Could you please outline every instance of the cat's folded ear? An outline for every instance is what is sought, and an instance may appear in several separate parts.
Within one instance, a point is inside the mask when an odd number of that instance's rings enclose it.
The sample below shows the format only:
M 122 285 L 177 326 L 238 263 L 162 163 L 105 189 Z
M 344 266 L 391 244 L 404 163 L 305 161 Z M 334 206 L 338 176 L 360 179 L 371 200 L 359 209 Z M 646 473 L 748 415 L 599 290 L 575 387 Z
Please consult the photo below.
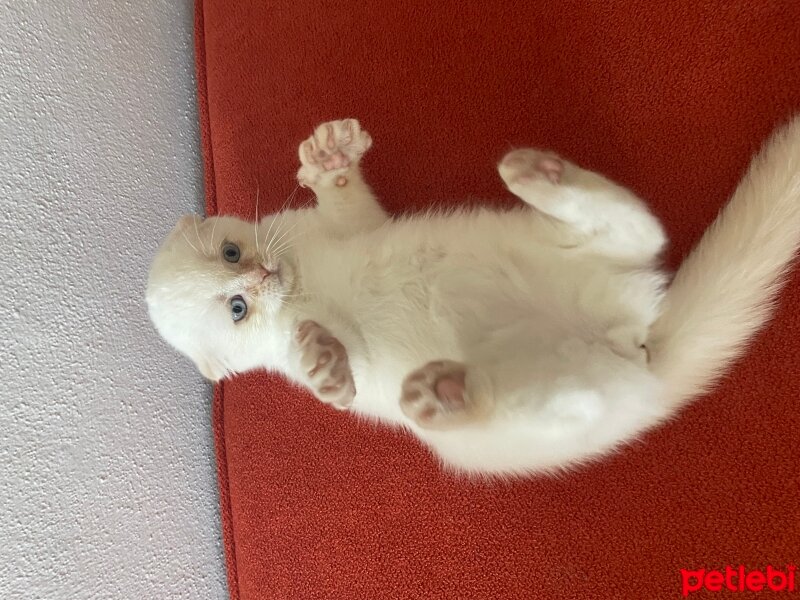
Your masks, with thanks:
M 203 222 L 203 218 L 198 215 L 192 214 L 184 214 L 178 221 L 175 227 L 175 231 L 179 231 L 190 227 L 194 228 L 195 224 L 199 225 Z

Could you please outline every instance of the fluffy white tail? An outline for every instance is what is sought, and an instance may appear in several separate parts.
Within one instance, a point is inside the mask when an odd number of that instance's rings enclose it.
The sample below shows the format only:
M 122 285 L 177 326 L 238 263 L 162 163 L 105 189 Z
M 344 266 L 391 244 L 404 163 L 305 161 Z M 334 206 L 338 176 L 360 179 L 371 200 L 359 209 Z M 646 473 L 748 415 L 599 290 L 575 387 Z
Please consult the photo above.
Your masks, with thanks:
M 800 244 L 800 115 L 774 133 L 753 161 L 729 202 L 679 269 L 666 297 L 663 314 L 652 327 L 648 344 L 651 355 L 651 368 L 666 384 L 670 402 L 676 406 L 709 389 L 723 374 L 727 366 L 744 352 L 748 342 L 771 316 L 775 301 Z

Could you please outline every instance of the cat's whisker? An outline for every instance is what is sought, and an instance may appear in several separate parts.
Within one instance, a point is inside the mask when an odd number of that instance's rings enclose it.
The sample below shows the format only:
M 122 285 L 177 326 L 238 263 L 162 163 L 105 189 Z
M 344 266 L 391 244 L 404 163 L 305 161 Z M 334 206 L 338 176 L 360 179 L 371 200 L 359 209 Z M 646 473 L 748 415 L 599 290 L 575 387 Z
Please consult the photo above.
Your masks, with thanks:
M 297 184 L 287 198 L 282 209 L 282 210 L 286 208 L 291 202 L 296 194 L 300 189 L 300 188 L 299 184 Z
M 186 237 L 185 231 L 181 230 L 181 234 L 182 234 L 185 240 L 194 251 L 198 254 L 200 254 L 200 253 L 196 246 L 191 242 L 187 236 Z
M 279 217 L 279 214 L 274 214 L 268 229 L 265 235 L 264 241 L 265 247 L 266 245 L 265 254 L 269 253 L 269 248 L 268 239 L 273 227 L 275 223 Z
M 291 251 L 294 246 L 290 243 L 282 245 L 274 251 L 272 252 L 272 256 L 273 260 L 278 261 L 290 251 Z M 287 242 L 293 241 L 292 239 Z
M 301 206 L 302 207 L 308 207 L 314 204 L 316 204 L 317 200 L 315 195 L 311 194 L 312 195 L 309 195 Z
M 199 234 L 199 231 L 197 223 L 197 219 L 195 217 L 194 222 L 194 226 L 198 243 L 199 243 L 203 250 L 203 255 L 206 256 L 209 254 L 205 247 Z
M 293 247 L 292 245 L 285 245 L 277 249 L 277 251 L 273 252 L 272 255 L 274 261 L 278 261 L 282 259 L 282 257 L 286 255 Z
M 285 250 L 292 246 L 292 243 L 304 232 L 300 231 L 291 236 L 279 244 L 275 246 L 272 251 L 273 254 L 283 254 Z
M 285 217 L 285 211 L 287 207 L 291 202 L 297 192 L 300 188 L 299 184 L 297 184 L 289 195 L 285 200 L 271 223 L 269 228 L 265 236 L 264 242 L 266 245 L 273 226 L 280 216 L 280 223 L 281 225 Z M 265 254 L 269 253 L 269 246 L 266 247 Z M 277 230 L 276 228 L 276 235 L 280 228 L 280 224 Z
M 273 226 L 276 222 L 278 225 L 274 233 L 269 240 L 265 239 L 266 246 L 264 251 L 263 256 L 269 256 L 272 247 L 273 247 L 275 238 L 277 234 L 281 229 L 284 218 L 284 213 L 277 213 L 270 226 L 270 231 L 272 228 L 272 224 Z
M 283 232 L 280 237 L 276 237 L 271 240 L 270 245 L 271 246 L 274 244 L 278 244 L 278 242 L 282 241 L 287 234 L 294 230 L 299 223 L 297 220 L 293 225 Z M 296 236 L 291 237 L 288 241 L 295 239 L 299 234 L 294 235 Z
M 284 222 L 286 214 L 285 209 L 287 199 L 282 207 L 275 216 L 270 226 L 270 229 L 265 237 L 265 243 L 267 243 L 267 246 L 265 250 L 265 254 L 268 254 L 270 248 L 274 242 L 275 239 L 278 235 Z M 276 224 L 277 222 L 277 226 L 273 235 L 271 239 L 267 242 L 267 240 L 272 229 L 272 225 Z
M 269 248 L 272 242 L 267 242 L 273 227 L 277 222 L 278 226 L 276 229 L 275 236 L 278 233 L 285 217 L 285 210 L 287 203 L 291 200 L 294 190 L 284 201 L 281 207 L 274 215 L 267 232 L 264 241 L 267 246 L 265 250 L 265 254 L 269 253 Z
M 289 238 L 284 239 L 284 237 L 294 229 L 299 223 L 297 220 L 293 226 L 288 229 L 282 234 L 280 238 L 276 238 L 274 241 L 273 252 L 277 252 L 279 247 L 281 248 L 297 239 L 299 237 L 305 232 L 302 230 L 295 232 L 294 235 L 287 237 Z

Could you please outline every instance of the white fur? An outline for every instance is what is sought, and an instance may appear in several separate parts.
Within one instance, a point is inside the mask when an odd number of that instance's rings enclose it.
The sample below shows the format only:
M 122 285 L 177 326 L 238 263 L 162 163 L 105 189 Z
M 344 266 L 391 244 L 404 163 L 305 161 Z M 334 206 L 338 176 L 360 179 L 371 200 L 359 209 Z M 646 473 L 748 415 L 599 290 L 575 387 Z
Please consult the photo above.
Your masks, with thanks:
M 648 344 L 653 358 L 652 371 L 668 384 L 668 400 L 678 405 L 707 390 L 721 377 L 728 366 L 745 351 L 747 344 L 772 315 L 774 303 L 800 245 L 800 115 L 775 132 L 754 159 L 731 199 L 681 266 L 669 290 L 661 317 L 653 326 Z
M 724 211 L 679 272 L 665 299 L 666 276 L 658 267 L 658 255 L 666 242 L 661 226 L 634 194 L 598 175 L 564 161 L 560 182 L 550 181 L 548 154 L 526 149 L 509 154 L 498 168 L 509 189 L 527 203 L 507 213 L 482 209 L 437 212 L 389 220 L 360 176 L 358 160 L 372 142 L 353 120 L 320 125 L 310 142 L 332 140 L 327 168 L 308 154 L 318 146 L 301 146 L 300 181 L 315 190 L 319 206 L 267 216 L 258 226 L 233 218 L 184 218 L 170 235 L 154 261 L 147 293 L 151 316 L 161 334 L 213 380 L 259 367 L 277 371 L 303 385 L 310 381 L 300 362 L 294 336 L 298 323 L 309 318 L 326 327 L 347 349 L 356 391 L 351 411 L 410 429 L 451 468 L 472 473 L 510 475 L 560 468 L 602 455 L 672 415 L 681 402 L 704 391 L 768 317 L 770 304 L 800 241 L 800 118 L 773 137 Z M 441 358 L 466 364 L 466 392 L 486 403 L 488 415 L 445 430 L 423 427 L 405 415 L 398 402 L 404 378 L 427 363 Z M 222 240 L 235 241 L 242 249 L 242 265 L 228 265 L 219 257 Z M 234 293 L 244 295 L 249 307 L 247 320 L 233 324 L 228 303 Z M 257 263 L 282 270 L 261 286 L 248 279 Z M 653 355 L 648 365 L 644 343 Z

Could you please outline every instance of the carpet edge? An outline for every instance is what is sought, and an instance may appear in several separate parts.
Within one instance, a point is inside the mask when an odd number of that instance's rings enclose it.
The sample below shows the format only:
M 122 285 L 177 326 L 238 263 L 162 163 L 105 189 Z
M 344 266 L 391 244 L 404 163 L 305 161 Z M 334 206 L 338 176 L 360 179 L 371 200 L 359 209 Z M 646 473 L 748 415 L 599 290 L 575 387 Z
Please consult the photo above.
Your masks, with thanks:
M 240 600 L 234 538 L 224 431 L 224 387 L 221 383 L 214 386 L 212 405 L 212 426 L 216 459 L 222 538 L 229 596 L 231 600 Z M 194 11 L 194 43 L 198 112 L 202 152 L 206 215 L 213 215 L 218 213 L 208 97 L 206 57 L 205 49 L 204 0 L 195 0 Z

